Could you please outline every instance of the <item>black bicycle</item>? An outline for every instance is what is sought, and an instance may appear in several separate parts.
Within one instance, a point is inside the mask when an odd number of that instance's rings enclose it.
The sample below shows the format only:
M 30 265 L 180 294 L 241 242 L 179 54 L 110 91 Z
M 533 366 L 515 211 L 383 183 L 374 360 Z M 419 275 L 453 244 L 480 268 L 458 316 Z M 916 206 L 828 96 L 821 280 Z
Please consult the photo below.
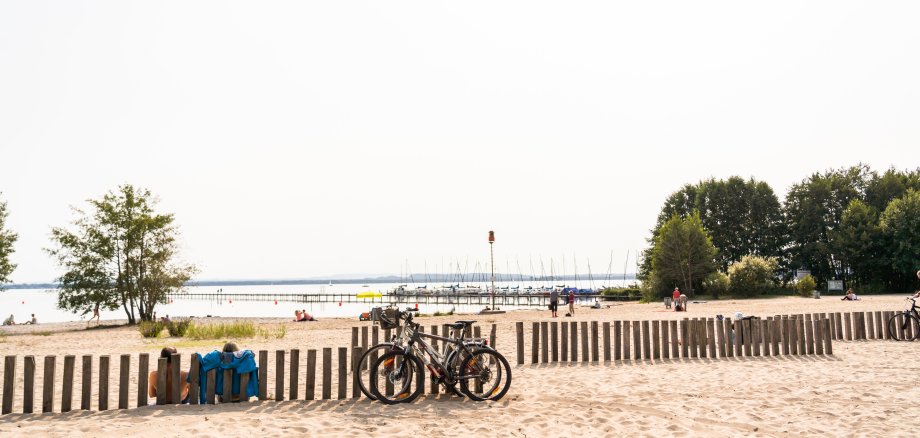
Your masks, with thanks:
M 894 314 L 888 321 L 888 326 L 889 336 L 896 341 L 912 341 L 920 337 L 920 313 L 918 313 L 918 308 L 915 298 L 911 297 L 906 299 L 911 303 L 905 311 Z
M 432 380 L 453 391 L 458 383 L 462 393 L 474 401 L 500 400 L 510 388 L 511 376 L 510 365 L 504 357 L 492 348 L 476 346 L 460 338 L 445 337 L 421 332 L 419 324 L 413 322 L 411 312 L 403 315 L 405 322 L 403 333 L 409 340 L 403 349 L 387 352 L 375 361 L 370 370 L 370 390 L 374 397 L 385 404 L 408 403 L 416 399 L 424 389 L 424 371 L 426 367 Z M 457 332 L 464 333 L 476 321 L 460 321 L 449 326 Z M 433 348 L 423 338 L 435 339 L 447 344 L 445 350 L 446 356 Z

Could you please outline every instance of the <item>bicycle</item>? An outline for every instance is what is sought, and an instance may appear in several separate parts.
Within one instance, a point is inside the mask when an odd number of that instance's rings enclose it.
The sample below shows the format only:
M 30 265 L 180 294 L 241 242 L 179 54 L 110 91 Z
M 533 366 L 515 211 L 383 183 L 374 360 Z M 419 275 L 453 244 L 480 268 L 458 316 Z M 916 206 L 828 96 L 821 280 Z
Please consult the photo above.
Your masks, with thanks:
M 890 318 L 888 322 L 888 326 L 889 336 L 896 341 L 912 341 L 916 339 L 920 336 L 920 313 L 918 313 L 918 307 L 916 303 L 916 298 L 909 297 L 905 300 L 910 302 L 910 306 L 905 311 L 897 313 Z
M 387 352 L 375 361 L 370 370 L 370 390 L 376 399 L 386 404 L 406 403 L 414 401 L 423 391 L 423 369 L 427 368 L 433 380 L 455 392 L 455 386 L 459 384 L 461 392 L 474 401 L 500 400 L 509 390 L 512 376 L 510 366 L 504 357 L 492 348 L 479 346 L 467 342 L 462 338 L 451 338 L 421 332 L 411 313 L 403 314 L 405 324 L 403 332 L 409 340 L 403 349 Z M 422 338 L 434 339 L 444 342 L 446 355 L 442 355 Z M 464 332 L 476 321 L 459 321 L 449 326 L 456 331 Z
M 360 391 L 371 400 L 377 400 L 377 397 L 369 390 L 369 375 L 370 365 L 374 363 L 380 355 L 393 351 L 402 351 L 409 340 L 408 331 L 404 330 L 398 330 L 391 338 L 373 346 L 363 353 L 354 372 L 358 373 L 357 381 Z M 394 307 L 382 308 L 378 307 L 371 310 L 370 319 L 384 329 L 395 329 L 400 326 L 399 321 L 404 319 L 409 312 L 417 312 L 417 309 L 407 308 L 403 312 Z M 466 330 L 453 330 L 453 339 L 461 340 L 468 345 L 484 348 L 489 348 L 487 339 L 470 337 L 470 331 L 468 326 Z M 451 355 L 453 344 L 446 343 L 440 355 L 447 357 Z M 463 397 L 463 393 L 456 388 L 456 384 L 447 385 L 448 390 L 455 395 Z

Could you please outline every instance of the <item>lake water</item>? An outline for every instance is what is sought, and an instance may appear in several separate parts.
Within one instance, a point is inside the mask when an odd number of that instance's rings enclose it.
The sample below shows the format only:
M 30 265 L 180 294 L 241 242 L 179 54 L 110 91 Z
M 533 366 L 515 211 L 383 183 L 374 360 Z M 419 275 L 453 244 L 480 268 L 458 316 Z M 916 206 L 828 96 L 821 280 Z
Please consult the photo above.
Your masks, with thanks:
M 267 299 L 241 301 L 228 299 L 202 300 L 175 296 L 171 303 L 156 305 L 157 315 L 204 317 L 208 315 L 219 317 L 289 317 L 293 319 L 295 309 L 305 309 L 316 318 L 341 317 L 355 317 L 381 303 L 299 303 L 276 301 L 267 295 L 279 293 L 294 294 L 354 294 L 368 290 L 386 293 L 399 285 L 392 283 L 369 284 L 367 288 L 360 284 L 342 284 L 332 285 L 269 285 L 247 286 L 198 286 L 185 288 L 190 293 L 214 293 L 221 289 L 224 294 L 244 293 L 249 294 L 265 294 Z M 0 321 L 13 314 L 16 322 L 21 323 L 31 319 L 31 314 L 36 313 L 39 323 L 62 322 L 88 320 L 92 314 L 80 315 L 57 309 L 57 290 L 31 289 L 16 289 L 0 292 Z M 482 305 L 425 304 L 419 302 L 419 310 L 424 313 L 443 312 L 454 310 L 461 313 L 473 313 L 483 309 Z M 114 311 L 102 311 L 101 318 L 105 320 L 126 319 L 126 313 L 121 309 Z M 545 285 L 526 282 L 496 282 L 496 287 L 519 286 L 523 289 L 528 286 L 539 287 Z M 576 287 L 589 288 L 588 281 L 579 281 Z M 623 286 L 623 280 L 609 282 L 609 286 Z M 409 284 L 407 288 L 412 289 L 420 285 Z M 441 284 L 428 284 L 430 289 Z M 515 306 L 502 306 L 510 311 Z M 630 279 L 626 283 L 635 282 Z

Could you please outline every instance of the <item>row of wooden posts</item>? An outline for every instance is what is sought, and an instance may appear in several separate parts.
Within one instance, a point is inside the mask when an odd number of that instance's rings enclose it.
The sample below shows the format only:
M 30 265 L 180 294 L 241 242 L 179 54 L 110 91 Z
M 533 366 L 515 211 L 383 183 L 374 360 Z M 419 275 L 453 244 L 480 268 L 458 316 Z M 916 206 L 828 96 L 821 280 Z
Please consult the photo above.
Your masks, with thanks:
M 699 318 L 664 321 L 620 321 L 604 322 L 601 327 L 597 321 L 565 322 L 534 322 L 531 331 L 530 363 L 578 362 L 581 349 L 581 362 L 597 362 L 601 360 L 600 353 L 603 349 L 603 361 L 636 360 L 656 360 L 676 358 L 722 358 L 738 356 L 770 356 L 779 355 L 832 354 L 832 332 L 830 320 L 824 317 L 808 315 L 792 315 L 734 321 L 730 319 Z M 517 357 L 517 364 L 525 364 L 525 328 L 523 322 L 516 322 Z
M 302 399 L 308 400 L 333 398 L 333 348 L 322 348 L 321 385 L 317 391 L 317 363 L 320 350 L 312 349 L 306 350 L 306 367 L 305 382 L 300 382 L 301 349 L 275 350 L 274 371 L 274 401 Z M 362 394 L 354 379 L 357 375 L 353 370 L 366 349 L 380 342 L 380 330 L 377 326 L 352 327 L 352 347 L 338 347 L 336 365 L 337 399 L 357 398 Z M 40 411 L 55 412 L 55 390 L 61 390 L 59 413 L 74 410 L 74 381 L 77 357 L 67 354 L 63 359 L 63 381 L 58 385 L 55 381 L 58 356 L 45 356 L 44 361 Z M 99 356 L 97 362 L 92 355 L 83 355 L 78 408 L 91 411 L 93 403 L 93 367 L 98 363 L 97 409 L 101 411 L 109 410 L 111 357 L 107 355 Z M 182 362 L 180 354 L 173 354 L 169 360 L 172 365 L 164 358 L 155 359 L 157 388 L 165 388 L 168 380 L 173 383 L 167 391 L 158 391 L 156 403 L 163 404 L 180 399 L 180 373 Z M 234 401 L 249 402 L 244 393 L 252 373 L 241 374 L 239 387 L 242 394 L 231 394 L 233 370 L 223 370 L 224 376 L 220 400 L 216 396 L 215 379 L 217 370 L 209 370 L 205 394 L 205 404 Z M 23 376 L 21 413 L 34 413 L 36 409 L 36 357 L 31 355 L 23 357 Z M 12 413 L 16 389 L 17 356 L 5 356 L 3 363 L 2 414 Z M 117 398 L 117 409 L 128 409 L 132 403 L 129 398 L 132 355 L 124 354 L 119 356 Z M 148 405 L 148 383 L 151 355 L 144 353 L 137 356 L 136 407 Z M 269 369 L 269 351 L 259 350 L 258 355 L 258 400 L 271 399 L 268 393 Z M 192 353 L 189 364 L 189 404 L 199 404 L 199 357 Z M 495 345 L 496 329 L 493 323 L 490 335 L 490 344 Z M 392 330 L 383 330 L 383 340 L 391 340 Z M 481 336 L 480 327 L 473 327 L 473 337 Z M 440 388 L 432 382 L 430 392 L 436 394 Z M 437 334 L 439 326 L 431 326 L 430 333 Z M 418 377 L 420 386 L 424 377 L 421 372 Z M 442 333 L 448 333 L 449 328 L 445 325 Z M 166 379 L 168 373 L 172 373 L 171 379 Z
M 673 358 L 832 354 L 832 340 L 890 339 L 886 322 L 896 312 L 848 312 L 775 316 L 762 319 L 745 319 L 740 321 L 693 318 L 680 321 L 656 321 L 568 322 L 533 322 L 531 333 L 530 363 L 567 362 L 578 361 L 579 353 L 583 362 L 603 360 L 653 360 Z M 276 350 L 274 364 L 274 400 L 301 399 L 312 400 L 317 397 L 317 363 L 320 350 L 306 350 L 306 380 L 300 383 L 300 349 Z M 337 400 L 361 396 L 352 372 L 356 362 L 367 348 L 381 341 L 379 327 L 352 327 L 351 347 L 338 347 L 336 356 Z M 55 389 L 61 390 L 59 412 L 67 412 L 73 409 L 76 356 L 63 356 L 63 380 L 59 386 L 55 383 L 57 356 L 44 356 L 40 412 L 54 412 Z M 36 357 L 26 355 L 23 359 L 22 413 L 33 413 L 36 408 Z M 6 356 L 3 361 L 2 414 L 13 413 L 17 356 Z M 96 392 L 98 410 L 109 410 L 111 357 L 105 354 L 98 357 L 98 385 Z M 81 359 L 80 409 L 90 410 L 92 406 L 94 356 L 85 354 Z M 179 400 L 179 373 L 182 358 L 175 354 L 171 359 L 175 365 L 170 367 L 164 357 L 155 362 L 158 388 L 166 387 L 167 372 L 172 372 L 171 400 Z M 118 409 L 128 409 L 132 354 L 119 356 Z M 332 399 L 333 367 L 333 348 L 322 348 L 320 399 Z M 141 353 L 137 358 L 136 406 L 146 406 L 150 355 Z M 261 349 L 258 353 L 259 400 L 268 400 L 269 352 Z M 193 354 L 190 361 L 190 404 L 199 404 L 198 357 Z M 518 364 L 525 364 L 524 322 L 516 322 L 516 358 Z M 205 392 L 205 403 L 217 402 L 214 374 L 210 374 Z M 235 398 L 230 389 L 232 371 L 226 369 L 221 403 Z M 450 333 L 447 325 L 431 325 L 429 334 Z M 496 325 L 492 324 L 488 338 L 490 345 L 496 348 Z M 250 374 L 243 374 L 240 387 L 244 393 Z M 166 404 L 165 391 L 159 391 L 157 404 Z M 439 388 L 433 381 L 428 391 L 438 394 Z M 383 330 L 383 341 L 391 338 L 391 330 Z M 474 327 L 473 337 L 481 337 L 480 327 Z M 240 401 L 248 401 L 244 394 Z

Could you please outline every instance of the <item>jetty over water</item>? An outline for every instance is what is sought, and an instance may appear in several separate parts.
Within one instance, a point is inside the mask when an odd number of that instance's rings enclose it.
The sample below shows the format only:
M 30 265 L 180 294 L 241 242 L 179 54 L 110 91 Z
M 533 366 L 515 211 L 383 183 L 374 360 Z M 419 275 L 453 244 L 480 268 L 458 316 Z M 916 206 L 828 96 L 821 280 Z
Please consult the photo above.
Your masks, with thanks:
M 273 293 L 215 292 L 205 293 L 195 292 L 193 293 L 178 293 L 170 294 L 170 298 L 215 301 L 243 301 L 260 302 L 273 301 L 297 303 L 351 303 L 374 304 L 403 304 L 482 305 L 491 305 L 493 296 L 486 294 L 457 293 L 449 294 L 403 293 L 396 294 L 392 293 L 384 294 L 378 297 L 359 298 L 353 293 L 299 293 L 285 292 Z M 508 306 L 532 307 L 549 306 L 549 294 L 495 294 L 495 305 Z M 611 298 L 595 294 L 581 294 L 576 296 L 576 303 L 591 303 L 598 301 L 608 300 Z M 639 299 L 637 297 L 624 297 L 619 300 Z M 560 297 L 560 304 L 565 301 L 564 297 Z

